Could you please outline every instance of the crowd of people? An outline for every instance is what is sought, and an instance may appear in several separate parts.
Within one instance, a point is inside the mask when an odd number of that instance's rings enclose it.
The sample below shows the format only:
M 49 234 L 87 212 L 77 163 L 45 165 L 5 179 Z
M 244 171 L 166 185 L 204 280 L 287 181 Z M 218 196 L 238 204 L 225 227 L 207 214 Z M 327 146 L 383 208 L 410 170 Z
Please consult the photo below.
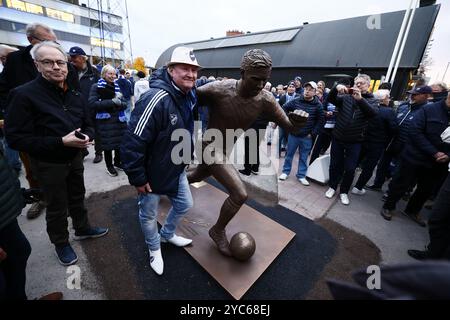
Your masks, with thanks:
M 223 256 L 231 256 L 225 227 L 247 199 L 247 192 L 239 175 L 259 174 L 259 156 L 254 163 L 249 161 L 252 152 L 259 150 L 246 141 L 244 169 L 237 171 L 234 166 L 222 163 L 229 151 L 225 146 L 213 154 L 211 163 L 199 165 L 194 171 L 186 173 L 186 163 L 174 163 L 169 157 L 179 141 L 171 140 L 171 134 L 178 129 L 188 130 L 192 141 L 195 120 L 203 121 L 203 129 L 261 129 L 267 128 L 266 144 L 274 143 L 274 130 L 278 129 L 278 152 L 285 155 L 280 182 L 289 178 L 295 153 L 299 150 L 296 178 L 304 186 L 311 185 L 306 177 L 308 166 L 330 149 L 329 187 L 324 196 L 333 198 L 339 187 L 339 198 L 343 205 L 350 205 L 349 193 L 363 197 L 367 189 L 378 191 L 389 181 L 381 216 L 388 221 L 393 218 L 397 201 L 411 194 L 404 214 L 422 226 L 426 225 L 419 212 L 428 200 L 434 201 L 432 215 L 429 221 L 431 242 L 426 251 L 410 250 L 409 254 L 416 259 L 435 259 L 450 258 L 449 178 L 447 173 L 450 157 L 449 129 L 450 101 L 445 83 L 417 86 L 409 92 L 410 98 L 395 108 L 390 100 L 390 84 L 384 84 L 374 93 L 370 93 L 371 78 L 365 74 L 359 74 L 353 79 L 341 79 L 328 90 L 324 81 L 304 81 L 300 76 L 273 88 L 269 81 L 272 65 L 271 56 L 259 49 L 250 50 L 243 56 L 240 80 L 197 77 L 200 66 L 191 48 L 175 47 L 168 65 L 153 72 L 149 81 L 143 72 L 136 73 L 139 80 L 135 82 L 125 70 L 106 65 L 99 71 L 90 63 L 82 47 L 73 47 L 66 50 L 58 44 L 56 34 L 47 26 L 36 23 L 27 26 L 26 33 L 30 45 L 23 49 L 1 47 L 3 69 L 0 75 L 0 100 L 2 136 L 0 167 L 2 198 L 0 205 L 0 298 L 25 299 L 25 275 L 26 263 L 31 249 L 17 222 L 17 217 L 22 211 L 24 197 L 17 178 L 23 165 L 30 190 L 40 190 L 26 216 L 32 220 L 45 210 L 47 232 L 60 263 L 66 267 L 79 260 L 69 241 L 68 216 L 72 219 L 75 240 L 103 237 L 109 232 L 108 228 L 91 226 L 84 203 L 85 193 L 83 160 L 88 153 L 87 148 L 95 143 L 95 163 L 105 162 L 107 174 L 115 178 L 123 170 L 138 193 L 139 219 L 149 251 L 150 266 L 159 275 L 163 274 L 164 266 L 160 243 L 164 241 L 182 248 L 193 241 L 175 233 L 177 225 L 193 204 L 189 184 L 213 175 L 230 193 L 220 209 L 217 220 L 208 233 Z M 160 195 L 167 195 L 173 205 L 159 231 L 156 220 Z M 362 171 L 352 189 L 357 167 Z M 374 183 L 367 185 L 377 168 Z M 210 141 L 203 141 L 203 149 L 208 149 Z

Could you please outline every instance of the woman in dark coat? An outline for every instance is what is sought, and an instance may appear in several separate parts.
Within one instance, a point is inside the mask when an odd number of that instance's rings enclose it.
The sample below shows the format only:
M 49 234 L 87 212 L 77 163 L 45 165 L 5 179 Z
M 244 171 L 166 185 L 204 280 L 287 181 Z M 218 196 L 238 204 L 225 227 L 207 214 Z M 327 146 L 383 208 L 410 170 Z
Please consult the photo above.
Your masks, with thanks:
M 112 66 L 107 65 L 102 68 L 101 77 L 97 83 L 92 85 L 89 97 L 89 106 L 96 114 L 95 118 L 100 138 L 101 150 L 103 150 L 105 155 L 105 161 L 107 168 L 107 173 L 112 176 L 117 176 L 118 174 L 115 167 L 122 171 L 122 165 L 119 151 L 122 137 L 127 127 L 126 118 L 124 111 L 127 106 L 125 102 L 121 100 L 121 95 L 119 87 L 115 82 L 116 72 Z M 114 165 L 112 154 L 114 149 Z

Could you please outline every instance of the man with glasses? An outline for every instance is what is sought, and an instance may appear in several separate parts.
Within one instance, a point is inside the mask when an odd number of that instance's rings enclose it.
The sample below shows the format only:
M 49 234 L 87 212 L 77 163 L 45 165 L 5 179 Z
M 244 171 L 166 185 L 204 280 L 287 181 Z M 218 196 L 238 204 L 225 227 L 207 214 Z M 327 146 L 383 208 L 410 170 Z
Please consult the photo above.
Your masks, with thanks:
M 8 111 L 5 123 L 6 138 L 11 147 L 29 154 L 33 171 L 37 175 L 42 191 L 47 202 L 47 210 L 46 214 L 47 230 L 50 240 L 55 246 L 57 255 L 60 263 L 65 266 L 77 263 L 78 257 L 68 242 L 69 237 L 67 215 L 71 216 L 75 233 L 75 240 L 101 237 L 109 231 L 105 228 L 91 227 L 88 221 L 87 211 L 84 205 L 85 192 L 83 159 L 81 150 L 87 147 L 94 136 L 91 118 L 81 95 L 79 91 L 73 89 L 66 80 L 68 72 L 68 66 L 64 50 L 56 43 L 47 41 L 34 46 L 31 53 L 40 74 L 36 79 L 11 91 L 8 100 Z
M 0 75 L 0 104 L 4 109 L 6 106 L 6 100 L 10 91 L 15 88 L 35 79 L 38 75 L 38 71 L 31 56 L 30 52 L 35 45 L 45 41 L 56 41 L 56 36 L 51 28 L 43 24 L 38 23 L 34 23 L 26 26 L 26 34 L 30 45 L 25 48 L 9 54 L 8 59 L 3 71 Z M 30 188 L 39 188 L 39 185 L 31 171 L 28 154 L 21 152 L 20 156 L 25 168 L 27 180 Z M 45 208 L 45 201 L 40 201 L 31 205 L 26 217 L 32 219 L 37 217 L 42 213 Z

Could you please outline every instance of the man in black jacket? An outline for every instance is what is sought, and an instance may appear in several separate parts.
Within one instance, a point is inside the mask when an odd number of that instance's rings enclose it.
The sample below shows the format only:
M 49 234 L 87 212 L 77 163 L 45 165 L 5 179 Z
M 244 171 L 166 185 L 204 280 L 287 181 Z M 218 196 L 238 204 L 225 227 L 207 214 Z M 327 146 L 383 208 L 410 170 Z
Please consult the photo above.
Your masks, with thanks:
M 338 112 L 335 127 L 333 131 L 333 139 L 331 147 L 330 172 L 329 188 L 325 195 L 328 199 L 333 197 L 342 177 L 342 182 L 340 186 L 340 199 L 343 205 L 349 205 L 348 192 L 352 184 L 361 148 L 361 144 L 364 139 L 365 132 L 369 119 L 377 115 L 376 109 L 371 104 L 376 103 L 373 95 L 368 91 L 370 84 L 370 76 L 363 74 L 359 74 L 355 79 L 355 86 L 351 90 L 350 94 L 345 94 L 338 97 L 338 90 L 342 89 L 349 92 L 345 86 L 339 85 L 333 88 L 330 92 L 328 97 L 328 101 L 336 106 Z
M 56 41 L 56 36 L 51 28 L 43 24 L 38 23 L 34 23 L 26 26 L 26 35 L 30 45 L 25 48 L 9 54 L 7 62 L 3 71 L 0 75 L 0 104 L 6 108 L 6 102 L 9 92 L 13 89 L 35 79 L 38 75 L 38 71 L 30 54 L 31 49 L 37 44 L 43 41 Z M 25 153 L 21 151 L 20 156 L 25 168 L 26 174 L 26 178 L 29 184 L 30 188 L 39 188 L 39 185 L 30 167 L 29 156 Z M 38 217 L 45 208 L 45 202 L 41 201 L 32 205 L 27 213 L 27 218 L 32 219 Z
M 440 136 L 449 125 L 450 117 L 450 96 L 445 100 L 426 105 L 417 113 L 411 127 L 409 143 L 405 147 L 402 153 L 400 165 L 389 186 L 388 196 L 380 213 L 387 220 L 391 220 L 397 203 L 405 192 L 417 178 L 417 187 L 410 199 L 403 213 L 421 226 L 425 227 L 426 223 L 420 218 L 420 211 L 428 198 L 432 194 L 435 185 L 441 177 L 446 175 L 447 165 L 450 159 L 450 146 L 442 141 Z M 426 93 L 431 94 L 431 88 L 427 86 L 417 87 L 408 93 L 413 95 Z
M 88 102 L 91 86 L 99 80 L 100 74 L 97 68 L 92 67 L 85 52 L 82 48 L 76 46 L 71 48 L 70 48 L 68 53 L 69 55 L 71 64 L 74 68 L 79 80 L 79 89 L 82 94 L 83 99 L 86 105 L 88 105 Z M 102 161 L 103 157 L 100 147 L 99 135 L 97 133 L 96 129 L 95 140 L 95 157 L 93 161 L 94 163 L 98 163 Z M 83 155 L 85 156 L 89 153 L 86 150 Z M 95 116 L 95 111 L 92 114 L 93 119 Z
M 362 171 L 352 191 L 353 194 L 362 195 L 366 192 L 364 188 L 372 176 L 373 172 L 385 149 L 397 130 L 397 124 L 395 118 L 395 111 L 389 106 L 390 102 L 390 91 L 386 89 L 380 89 L 374 95 L 379 101 L 377 108 L 379 114 L 370 120 L 367 129 L 366 139 L 363 144 L 363 148 L 364 158 L 361 167 L 362 167 Z
M 66 54 L 60 46 L 53 42 L 44 42 L 34 46 L 31 53 L 40 74 L 36 79 L 24 85 L 12 90 L 8 99 L 7 115 L 5 123 L 6 139 L 12 148 L 25 152 L 30 155 L 32 167 L 38 178 L 47 203 L 47 231 L 51 241 L 55 245 L 60 264 L 69 265 L 75 263 L 78 258 L 68 241 L 69 235 L 68 230 L 67 211 L 72 218 L 75 234 L 75 239 L 84 239 L 102 236 L 107 233 L 108 229 L 90 227 L 84 203 L 85 192 L 81 149 L 86 148 L 94 135 L 90 116 L 79 92 L 67 85 L 66 78 L 68 72 Z

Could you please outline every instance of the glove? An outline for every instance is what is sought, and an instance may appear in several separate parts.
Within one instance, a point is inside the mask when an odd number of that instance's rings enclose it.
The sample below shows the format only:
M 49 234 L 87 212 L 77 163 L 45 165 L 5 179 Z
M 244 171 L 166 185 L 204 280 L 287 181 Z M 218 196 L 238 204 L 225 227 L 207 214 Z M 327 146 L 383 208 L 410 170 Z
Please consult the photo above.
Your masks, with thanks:
M 119 98 L 116 97 L 112 99 L 112 102 L 117 106 L 121 106 L 122 102 Z
M 309 115 L 308 113 L 302 110 L 295 110 L 294 112 L 290 112 L 288 116 L 292 124 L 296 127 L 303 127 L 306 123 L 308 119 Z

